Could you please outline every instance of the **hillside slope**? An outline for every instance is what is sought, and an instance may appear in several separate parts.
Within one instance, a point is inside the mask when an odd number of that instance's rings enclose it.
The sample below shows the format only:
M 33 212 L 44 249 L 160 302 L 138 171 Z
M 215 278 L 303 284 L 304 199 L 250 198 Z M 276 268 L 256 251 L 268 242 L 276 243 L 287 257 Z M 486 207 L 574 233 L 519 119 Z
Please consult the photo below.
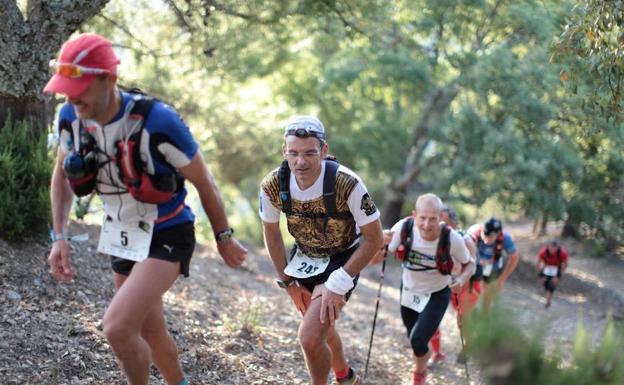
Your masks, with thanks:
M 199 244 L 191 266 L 191 278 L 179 280 L 165 298 L 169 327 L 180 348 L 183 365 L 193 384 L 222 385 L 307 384 L 307 376 L 303 359 L 296 338 L 299 316 L 283 291 L 275 286 L 273 266 L 262 250 L 252 251 L 244 267 L 236 270 L 228 268 L 211 248 Z M 89 231 L 92 241 L 73 244 L 74 264 L 79 274 L 71 284 L 58 284 L 51 279 L 46 262 L 48 245 L 32 242 L 16 246 L 0 241 L 0 376 L 5 384 L 124 384 L 123 379 L 101 331 L 100 319 L 113 292 L 108 259 L 94 253 L 98 228 L 73 224 L 73 233 Z M 608 306 L 621 313 L 621 287 L 610 281 L 606 285 L 599 277 L 623 271 L 621 265 L 611 266 L 602 261 L 588 262 L 580 257 L 572 260 L 571 275 L 565 279 L 549 311 L 545 311 L 530 262 L 539 242 L 515 233 L 526 260 L 506 288 L 503 297 L 505 306 L 521 310 L 520 321 L 529 328 L 541 321 L 551 321 L 549 336 L 560 344 L 570 344 L 578 317 L 582 317 L 595 339 L 600 337 Z M 398 310 L 400 267 L 391 261 L 387 268 L 368 376 L 365 383 L 371 385 L 407 384 L 412 370 L 411 355 Z M 339 324 L 349 359 L 357 370 L 364 370 L 377 292 L 380 266 L 370 266 L 364 272 Z M 442 365 L 432 369 L 430 384 L 466 384 L 464 367 L 454 363 L 460 344 L 453 311 L 449 310 L 443 321 L 443 344 L 449 360 Z M 473 384 L 482 384 L 478 368 L 470 363 L 470 374 Z M 163 384 L 155 371 L 151 384 Z

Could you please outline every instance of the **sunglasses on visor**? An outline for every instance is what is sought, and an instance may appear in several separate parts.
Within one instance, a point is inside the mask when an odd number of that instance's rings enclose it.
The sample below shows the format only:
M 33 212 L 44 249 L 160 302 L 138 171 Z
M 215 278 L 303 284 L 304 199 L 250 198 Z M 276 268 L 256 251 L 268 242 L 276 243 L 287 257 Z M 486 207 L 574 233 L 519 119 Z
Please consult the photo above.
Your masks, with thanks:
M 325 135 L 324 134 L 317 131 L 314 131 L 308 128 L 305 128 L 302 127 L 298 128 L 288 129 L 286 132 L 286 136 L 294 135 L 294 136 L 302 138 L 313 137 L 314 137 L 322 141 L 326 140 L 325 139 Z
M 62 76 L 70 78 L 78 78 L 87 75 L 109 74 L 112 72 L 106 69 L 85 67 L 78 65 L 70 63 L 60 63 L 53 59 L 50 63 L 50 67 L 55 69 L 56 73 Z

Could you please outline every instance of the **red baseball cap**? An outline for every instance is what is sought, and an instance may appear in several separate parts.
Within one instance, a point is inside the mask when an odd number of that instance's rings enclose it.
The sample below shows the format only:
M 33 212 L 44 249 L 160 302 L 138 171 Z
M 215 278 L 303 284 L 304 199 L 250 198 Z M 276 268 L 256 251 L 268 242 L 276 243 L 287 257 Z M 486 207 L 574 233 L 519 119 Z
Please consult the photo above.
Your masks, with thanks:
M 58 59 L 51 61 L 50 65 L 56 72 L 44 88 L 44 92 L 65 94 L 70 97 L 74 97 L 83 93 L 98 74 L 116 74 L 117 66 L 120 62 L 115 53 L 109 40 L 97 34 L 91 33 L 83 33 L 67 41 L 63 45 L 59 54 Z

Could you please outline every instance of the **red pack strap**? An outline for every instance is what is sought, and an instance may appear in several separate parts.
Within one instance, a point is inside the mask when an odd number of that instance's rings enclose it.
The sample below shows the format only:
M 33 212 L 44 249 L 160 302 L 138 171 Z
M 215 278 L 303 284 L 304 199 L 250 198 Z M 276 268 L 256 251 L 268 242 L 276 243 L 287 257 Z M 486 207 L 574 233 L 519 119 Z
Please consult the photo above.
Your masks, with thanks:
M 134 140 L 127 140 L 125 141 L 121 140 L 117 142 L 117 150 L 119 155 L 117 163 L 121 170 L 120 175 L 124 183 L 127 185 L 135 186 L 139 184 L 140 174 L 136 166 L 135 154 L 138 150 L 138 142 Z
M 494 255 L 494 262 L 496 263 L 500 258 L 502 254 L 504 246 L 504 234 L 502 230 L 501 230 L 497 237 L 495 242 Z
M 413 242 L 413 232 L 414 218 L 411 216 L 405 218 L 401 228 L 400 235 L 400 243 L 395 253 L 396 258 L 401 261 L 406 260 L 409 256 Z
M 182 212 L 185 206 L 182 202 L 177 208 L 170 213 L 164 216 L 158 218 L 155 222 L 156 224 L 161 223 L 173 218 Z

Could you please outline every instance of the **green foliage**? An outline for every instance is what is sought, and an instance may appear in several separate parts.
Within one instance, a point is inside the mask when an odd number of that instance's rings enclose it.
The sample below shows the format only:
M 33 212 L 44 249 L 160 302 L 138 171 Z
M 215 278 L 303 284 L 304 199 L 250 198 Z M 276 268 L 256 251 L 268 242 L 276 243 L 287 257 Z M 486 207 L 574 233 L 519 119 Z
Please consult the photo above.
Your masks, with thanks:
M 26 122 L 14 122 L 9 118 L 0 129 L 0 193 L 0 237 L 11 240 L 17 240 L 25 237 L 43 234 L 46 230 L 46 225 L 49 221 L 50 210 L 49 197 L 49 184 L 51 173 L 51 162 L 48 156 L 46 136 L 35 134 L 35 130 Z
M 564 30 L 553 48 L 553 60 L 562 67 L 560 78 L 567 92 L 560 96 L 562 102 L 558 127 L 562 135 L 566 135 L 582 163 L 566 191 L 568 225 L 575 226 L 583 237 L 593 242 L 597 253 L 613 253 L 624 241 L 624 209 L 621 204 L 624 197 L 624 184 L 621 177 L 624 168 L 623 141 L 624 129 L 623 98 L 624 59 L 621 44 L 624 40 L 624 3 L 620 1 L 584 0 L 577 2 L 573 12 L 568 19 Z
M 470 343 L 469 352 L 483 369 L 483 374 L 488 384 L 523 385 L 528 384 L 571 385 L 614 385 L 624 383 L 624 334 L 617 330 L 611 318 L 606 328 L 602 340 L 598 346 L 590 346 L 588 335 L 581 322 L 578 326 L 572 356 L 563 356 L 561 351 L 546 354 L 545 349 L 545 324 L 521 328 L 513 321 L 516 316 L 508 310 L 495 305 L 491 312 L 475 311 L 471 316 L 468 326 Z
M 258 214 L 258 208 L 259 181 L 251 178 L 246 180 L 237 188 L 230 185 L 224 185 L 219 189 L 224 202 L 232 202 L 226 205 L 226 212 L 228 216 L 229 223 L 235 230 L 235 235 L 237 239 L 249 242 L 254 245 L 263 245 L 262 224 Z M 196 225 L 196 232 L 202 240 L 207 240 L 214 241 L 213 230 L 208 222 L 198 199 L 194 199 L 191 203 L 194 212 L 202 219 Z
M 136 85 L 172 104 L 190 125 L 221 188 L 239 190 L 224 194 L 230 213 L 252 239 L 258 239 L 256 209 L 257 182 L 280 162 L 281 126 L 290 114 L 317 114 L 327 127 L 331 153 L 361 176 L 384 213 L 384 192 L 404 197 L 407 201 L 425 190 L 437 193 L 446 200 L 473 206 L 470 211 L 478 210 L 485 202 L 495 200 L 509 213 L 556 220 L 565 219 L 607 251 L 624 242 L 624 188 L 622 184 L 624 128 L 613 120 L 622 109 L 610 110 L 616 96 L 607 85 L 619 80 L 621 53 L 612 43 L 619 26 L 620 1 L 610 12 L 606 1 L 588 0 L 571 15 L 572 1 L 562 0 L 501 2 L 480 0 L 446 1 L 423 0 L 407 1 L 356 0 L 348 2 L 297 0 L 233 1 L 222 4 L 197 0 L 143 1 L 135 8 L 115 0 L 86 27 L 104 33 L 119 44 L 122 55 L 121 82 Z M 556 62 L 549 61 L 552 43 L 560 34 Z M 429 103 L 437 97 L 449 99 L 447 103 Z M 407 182 L 397 188 L 404 176 L 411 174 Z
M 590 115 L 602 115 L 608 120 L 613 120 L 617 123 L 624 123 L 624 115 L 622 111 L 624 86 L 622 82 L 624 77 L 624 56 L 622 52 L 622 43 L 624 43 L 624 2 L 620 1 L 600 0 L 579 0 L 558 42 L 554 47 L 555 58 L 565 65 L 561 73 L 561 78 L 568 86 L 569 91 L 586 97 L 586 101 L 583 105 L 583 110 Z

